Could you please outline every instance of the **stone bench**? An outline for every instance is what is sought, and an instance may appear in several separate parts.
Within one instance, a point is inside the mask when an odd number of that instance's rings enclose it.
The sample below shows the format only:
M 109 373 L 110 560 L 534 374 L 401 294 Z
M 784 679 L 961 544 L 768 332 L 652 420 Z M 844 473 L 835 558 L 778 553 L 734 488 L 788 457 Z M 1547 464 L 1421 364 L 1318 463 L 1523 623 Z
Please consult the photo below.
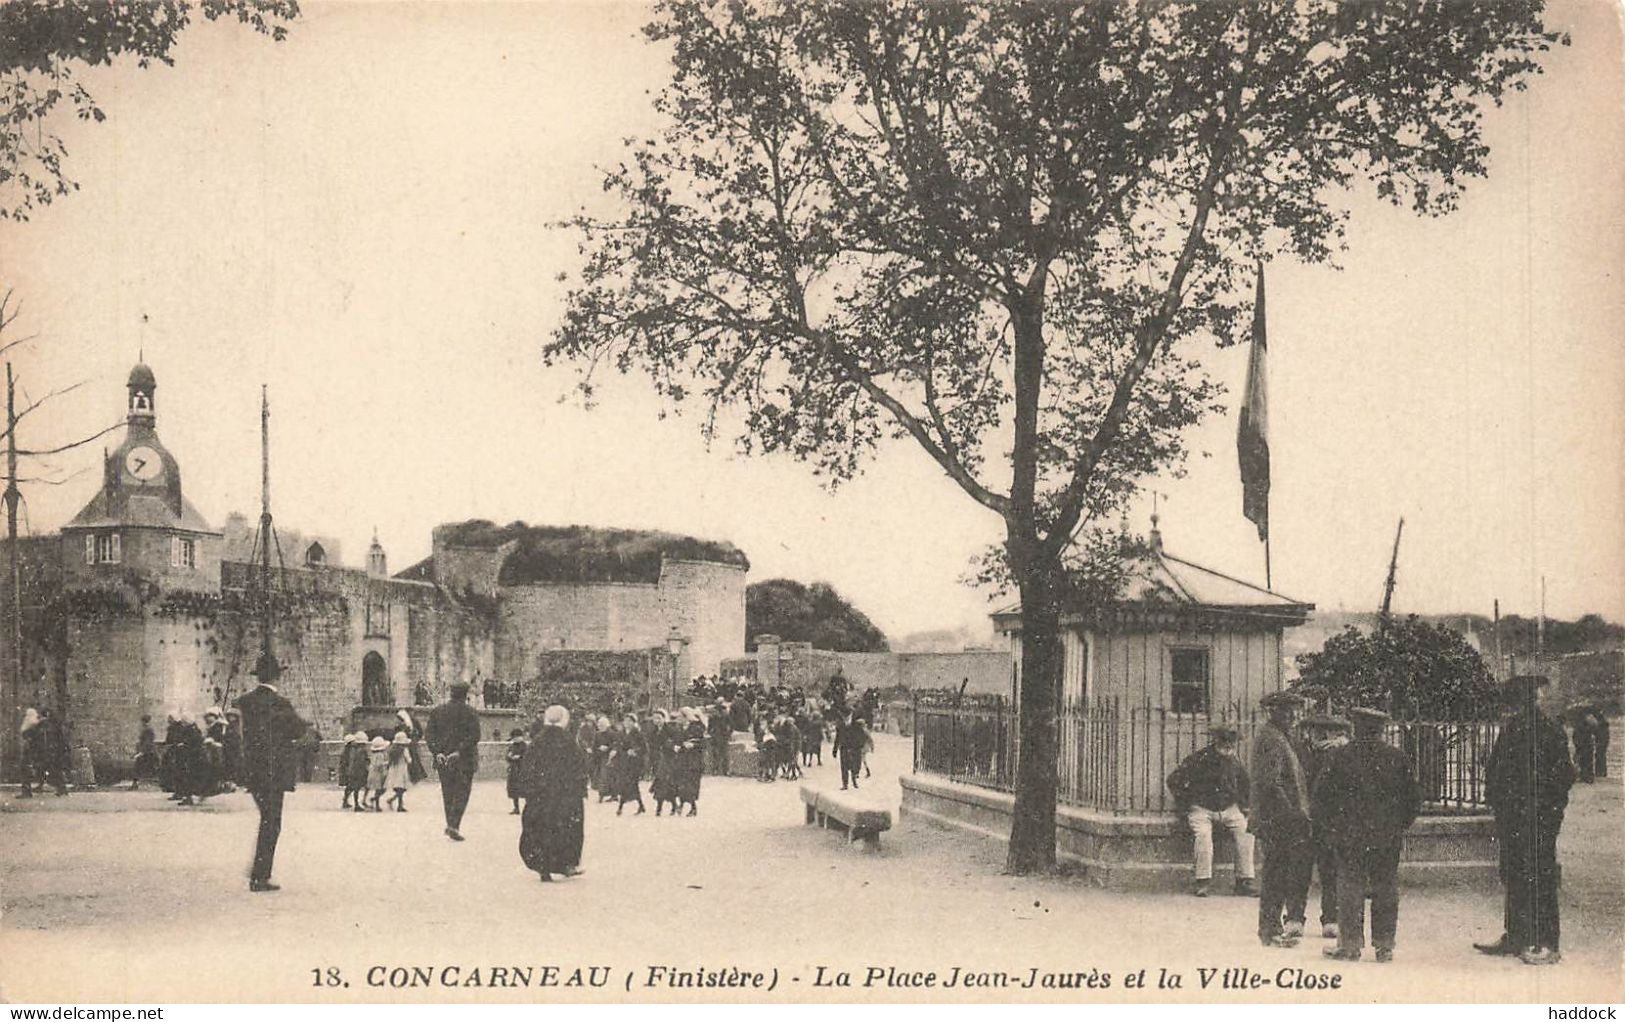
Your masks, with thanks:
M 824 790 L 807 783 L 800 786 L 801 799 L 805 805 L 805 822 L 828 828 L 833 824 L 847 834 L 848 844 L 860 840 L 870 849 L 878 849 L 880 833 L 892 827 L 892 813 L 889 809 L 877 808 L 862 803 L 848 793 Z

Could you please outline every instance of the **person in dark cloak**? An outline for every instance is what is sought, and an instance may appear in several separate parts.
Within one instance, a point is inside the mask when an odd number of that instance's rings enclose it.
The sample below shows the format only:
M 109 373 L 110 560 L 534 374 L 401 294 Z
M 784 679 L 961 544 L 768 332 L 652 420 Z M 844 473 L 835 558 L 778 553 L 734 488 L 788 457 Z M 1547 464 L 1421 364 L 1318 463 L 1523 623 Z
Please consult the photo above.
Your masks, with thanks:
M 395 733 L 406 733 L 410 740 L 407 763 L 408 777 L 411 783 L 415 784 L 427 779 L 427 769 L 423 762 L 422 745 L 424 734 L 422 729 L 407 709 L 403 708 L 397 711 L 397 721 L 394 727 Z
M 48 709 L 41 711 L 40 738 L 41 759 L 45 781 L 53 786 L 56 796 L 66 796 L 70 790 L 68 786 L 71 761 L 67 732 L 62 719 L 56 712 Z
M 136 790 L 142 777 L 153 777 L 160 768 L 156 748 L 156 739 L 150 715 L 142 715 L 136 754 L 132 767 L 130 790 Z
M 707 737 L 706 725 L 699 712 L 691 707 L 682 707 L 683 722 L 679 731 L 676 769 L 677 797 L 679 804 L 686 803 L 688 807 L 687 817 L 697 816 L 697 805 L 700 794 Z
M 646 812 L 640 786 L 648 753 L 648 747 L 635 715 L 627 714 L 622 724 L 608 768 L 611 779 L 612 796 L 617 800 L 617 815 L 621 815 L 627 802 L 636 802 L 638 815 Z
M 786 713 L 780 718 L 776 733 L 778 740 L 782 772 L 784 777 L 793 780 L 800 778 L 801 737 L 800 730 L 792 714 Z
M 513 729 L 510 734 L 510 740 L 505 756 L 507 766 L 506 785 L 506 793 L 513 806 L 510 815 L 520 815 L 522 811 L 520 801 L 522 797 L 520 781 L 520 767 L 528 748 L 529 744 L 522 729 Z
M 1604 778 L 1608 777 L 1607 756 L 1610 741 L 1610 725 L 1602 707 L 1594 706 L 1591 712 L 1594 762 L 1593 775 L 1597 778 Z
M 657 727 L 653 756 L 655 761 L 655 772 L 651 793 L 656 802 L 656 817 L 662 815 L 666 804 L 670 803 L 673 817 L 678 813 L 679 773 L 678 754 L 682 746 L 683 725 L 669 718 L 664 711 L 656 711 L 655 719 Z
M 831 754 L 839 760 L 841 772 L 841 790 L 859 787 L 859 775 L 863 768 L 865 755 L 870 741 L 864 720 L 848 710 L 836 732 Z
M 707 722 L 710 741 L 710 772 L 715 776 L 728 776 L 730 767 L 729 759 L 732 736 L 732 725 L 729 710 L 723 699 L 719 696 L 714 703 Z
M 589 762 L 589 776 L 590 786 L 598 795 L 597 802 L 601 803 L 613 798 L 606 775 L 609 760 L 617 740 L 611 733 L 613 725 L 607 716 L 600 715 L 594 719 L 594 731 L 593 746 Z
M 732 730 L 738 732 L 751 731 L 753 722 L 753 709 L 751 701 L 745 693 L 741 692 L 735 696 L 729 706 L 730 725 Z
M 797 723 L 801 735 L 802 763 L 804 767 L 810 767 L 816 764 L 822 766 L 822 750 L 823 740 L 822 721 L 819 715 L 809 706 L 804 705 L 802 715 Z
M 178 804 L 185 806 L 195 805 L 196 796 L 201 795 L 206 765 L 204 761 L 203 734 L 189 714 L 183 713 L 178 722 L 176 746 L 173 751 L 175 796 Z
M 171 713 L 166 716 L 166 731 L 159 763 L 159 787 L 170 794 L 170 800 L 178 800 L 180 796 L 176 793 L 178 760 L 177 753 L 180 743 L 181 725 L 177 714 Z
M 521 860 L 547 883 L 556 875 L 568 877 L 581 875 L 580 862 L 583 844 L 584 801 L 587 793 L 587 758 L 576 739 L 568 733 L 569 715 L 564 706 L 549 706 L 521 763 L 519 785 L 525 801 L 519 847 Z
M 1486 798 L 1493 810 L 1498 841 L 1500 877 L 1505 888 L 1503 935 L 1493 943 L 1474 943 L 1475 950 L 1491 955 L 1516 955 L 1527 965 L 1551 965 L 1560 962 L 1559 870 L 1556 845 L 1575 775 L 1563 726 L 1544 714 L 1538 705 L 1539 689 L 1549 681 L 1544 676 L 1524 675 L 1511 678 L 1503 685 L 1502 694 L 1508 715 L 1492 749 L 1486 768 Z

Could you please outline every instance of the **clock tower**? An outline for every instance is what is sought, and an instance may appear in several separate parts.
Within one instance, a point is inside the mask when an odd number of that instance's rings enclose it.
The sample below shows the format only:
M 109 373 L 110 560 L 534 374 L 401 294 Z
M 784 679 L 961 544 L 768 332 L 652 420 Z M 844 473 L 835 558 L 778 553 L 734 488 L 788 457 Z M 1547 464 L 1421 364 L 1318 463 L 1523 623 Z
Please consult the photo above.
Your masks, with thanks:
M 178 461 L 161 443 L 156 430 L 156 378 L 150 366 L 137 363 L 127 380 L 127 432 L 121 444 L 104 457 L 102 489 L 64 529 L 64 562 L 72 577 L 89 580 L 132 571 L 175 588 L 215 588 L 218 584 L 220 536 L 184 498 Z

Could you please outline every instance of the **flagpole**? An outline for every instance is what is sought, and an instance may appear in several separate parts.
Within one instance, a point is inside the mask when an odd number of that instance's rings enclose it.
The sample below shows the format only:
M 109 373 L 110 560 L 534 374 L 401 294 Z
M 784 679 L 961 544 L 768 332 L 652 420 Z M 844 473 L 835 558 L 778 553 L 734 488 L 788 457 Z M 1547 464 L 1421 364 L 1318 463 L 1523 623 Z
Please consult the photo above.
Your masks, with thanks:
M 1273 590 L 1271 574 L 1271 553 L 1269 532 L 1266 530 L 1264 538 L 1264 546 L 1266 577 L 1266 589 Z

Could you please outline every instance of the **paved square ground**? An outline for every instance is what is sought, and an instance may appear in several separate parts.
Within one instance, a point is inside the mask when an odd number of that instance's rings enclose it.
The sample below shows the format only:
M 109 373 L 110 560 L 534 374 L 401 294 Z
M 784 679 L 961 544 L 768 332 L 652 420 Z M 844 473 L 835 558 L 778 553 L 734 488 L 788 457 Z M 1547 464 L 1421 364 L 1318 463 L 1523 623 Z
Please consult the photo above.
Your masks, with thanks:
M 1500 888 L 1412 887 L 1403 892 L 1397 962 L 1329 963 L 1317 938 L 1289 951 L 1258 947 L 1252 899 L 1102 892 L 1076 876 L 1003 877 L 1002 846 L 904 819 L 876 853 L 848 847 L 835 834 L 804 825 L 796 784 L 707 778 L 695 819 L 617 816 L 610 805 L 587 804 L 585 876 L 544 886 L 518 862 L 518 824 L 497 781 L 477 784 L 461 844 L 443 838 L 438 788 L 428 783 L 409 792 L 407 814 L 341 813 L 336 787 L 305 785 L 289 797 L 276 873 L 282 892 L 250 896 L 244 879 L 257 819 L 246 794 L 223 796 L 196 810 L 176 807 L 157 791 L 108 791 L 18 801 L 13 786 L 0 801 L 0 995 L 12 1002 L 108 1001 L 477 1000 L 624 999 L 628 971 L 636 997 L 647 999 L 1162 1000 L 1244 1001 L 1280 997 L 1366 1001 L 1458 1000 L 1572 1002 L 1621 1001 L 1625 911 L 1625 817 L 1619 781 L 1577 787 L 1562 838 L 1564 964 L 1544 969 L 1474 954 L 1468 943 L 1500 932 Z M 954 968 L 1024 977 L 1032 971 L 1112 977 L 1108 989 L 862 987 L 867 967 L 936 971 L 940 984 Z M 682 969 L 779 970 L 772 994 L 643 986 L 650 965 Z M 1197 969 L 1248 968 L 1275 980 L 1282 968 L 1343 975 L 1339 992 L 1201 989 Z M 495 968 L 548 966 L 605 968 L 611 986 L 597 990 L 448 986 L 476 975 L 488 985 Z M 896 807 L 898 771 L 908 769 L 909 741 L 881 735 L 865 796 Z M 1160 968 L 1184 974 L 1180 990 L 1128 990 L 1123 979 L 1143 967 L 1154 989 Z M 820 965 L 826 977 L 851 970 L 854 987 L 814 988 Z M 827 759 L 810 779 L 837 786 L 837 768 Z M 429 971 L 432 985 L 390 988 L 390 976 L 408 981 Z

